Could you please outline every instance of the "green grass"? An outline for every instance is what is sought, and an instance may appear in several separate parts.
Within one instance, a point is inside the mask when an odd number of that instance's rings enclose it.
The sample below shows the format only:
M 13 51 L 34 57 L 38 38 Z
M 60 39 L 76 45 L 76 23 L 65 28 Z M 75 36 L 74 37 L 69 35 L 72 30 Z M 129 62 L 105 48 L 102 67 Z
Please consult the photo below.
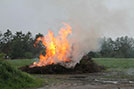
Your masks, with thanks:
M 93 58 L 93 59 L 96 63 L 104 66 L 109 69 L 114 69 L 115 67 L 115 69 L 119 68 L 123 69 L 134 68 L 134 58 Z M 26 65 L 32 64 L 34 60 L 32 59 L 18 59 L 14 60 L 7 60 L 10 64 L 18 68 Z
M 18 68 L 23 66 L 32 64 L 34 60 L 32 59 L 17 59 L 13 60 L 7 60 L 12 66 L 13 64 L 13 66 Z
M 94 61 L 99 64 L 105 66 L 108 70 L 115 69 L 119 69 L 124 70 L 122 69 L 126 70 L 124 69 L 134 68 L 134 58 L 94 58 Z
M 0 78 L 6 78 L 3 76 L 9 77 L 8 82 L 6 81 L 8 80 L 2 79 L 4 80 L 0 80 L 0 84 L 3 83 L 1 84 L 3 85 L 0 85 L 0 88 L 1 89 L 1 87 L 2 86 L 7 86 L 7 88 L 4 89 L 7 89 L 11 89 L 11 88 L 12 87 L 15 87 L 13 88 L 12 89 L 15 89 L 25 88 L 32 87 L 36 87 L 42 84 L 42 83 L 47 84 L 52 83 L 50 82 L 57 81 L 53 79 L 51 80 L 46 78 L 42 78 L 42 75 L 32 75 L 32 76 L 26 73 L 20 72 L 22 71 L 17 70 L 17 68 L 33 63 L 34 60 L 32 59 L 18 59 L 14 60 L 6 60 L 9 64 L 10 65 L 11 65 L 15 68 L 12 68 L 16 71 L 20 71 L 18 72 L 13 72 L 9 73 L 9 75 L 7 71 L 8 70 L 3 70 L 6 74 L 5 74 Z M 131 58 L 128 59 L 124 58 L 93 58 L 93 59 L 97 64 L 105 66 L 107 69 L 107 71 L 128 71 L 130 69 L 134 69 L 134 57 L 133 59 Z M 111 75 L 105 76 L 103 77 L 112 78 L 134 78 L 134 76 L 132 75 L 123 74 L 121 75 Z M 43 79 L 42 81 L 36 80 L 38 79 Z M 14 79 L 18 79 L 17 81 Z M 2 87 L 2 88 L 3 89 L 5 88 Z M 13 76 L 12 78 L 10 77 Z M 20 76 L 21 74 L 21 78 Z M 10 88 L 9 88 L 9 85 L 10 87 Z
M 25 89 L 27 88 L 38 87 L 42 85 L 42 80 L 38 79 L 37 79 L 34 77 L 26 73 L 22 72 L 15 67 L 5 61 L 1 60 L 0 61 L 0 89 L 18 89 L 25 88 Z
M 3 70 L 0 72 L 4 71 L 2 77 L 0 73 L 0 89 L 18 89 L 23 88 L 27 89 L 27 88 L 29 89 L 29 87 L 36 87 L 42 85 L 43 83 L 45 84 L 49 84 L 58 80 L 53 79 L 43 78 L 45 76 L 39 75 L 30 75 L 26 73 L 24 73 L 19 70 L 17 70 L 17 68 L 27 65 L 32 64 L 34 60 L 32 59 L 17 59 L 15 60 L 6 60 L 9 64 L 8 63 L 9 67 L 11 65 L 14 67 L 12 72 L 11 70 L 10 72 L 10 68 L 8 68 L 4 70 Z M 128 58 L 130 59 L 122 58 L 93 58 L 93 59 L 97 64 L 105 66 L 107 70 L 105 71 L 110 71 L 111 74 L 111 71 L 116 71 L 120 73 L 121 73 L 121 74 L 114 75 L 114 74 L 103 76 L 105 78 L 111 79 L 115 78 L 126 79 L 124 78 L 130 79 L 134 79 L 133 73 L 131 74 L 126 74 L 127 72 L 131 72 L 134 71 L 134 58 Z M 37 79 L 43 79 L 42 81 Z M 123 73 L 123 75 L 122 72 L 126 72 L 125 73 L 125 74 Z M 8 80 L 5 78 L 8 77 Z M 0 66 L 0 70 L 2 69 Z M 5 88 L 2 87 L 4 86 Z
M 105 66 L 106 70 L 105 73 L 107 71 L 111 73 L 112 74 L 110 74 L 103 76 L 104 78 L 113 79 L 127 79 L 134 80 L 134 74 L 133 76 L 134 70 L 134 58 L 95 58 L 93 59 L 97 64 Z M 111 72 L 117 72 L 115 74 Z

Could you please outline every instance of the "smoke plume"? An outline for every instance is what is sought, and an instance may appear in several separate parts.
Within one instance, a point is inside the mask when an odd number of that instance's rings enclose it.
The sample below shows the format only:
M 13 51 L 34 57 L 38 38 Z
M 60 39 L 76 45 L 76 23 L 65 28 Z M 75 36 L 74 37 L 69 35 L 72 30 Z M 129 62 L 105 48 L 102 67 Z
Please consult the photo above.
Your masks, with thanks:
M 119 35 L 120 37 L 120 31 L 124 31 L 125 33 L 127 30 L 126 22 L 127 18 L 126 20 L 127 13 L 126 15 L 126 10 L 122 9 L 116 10 L 111 10 L 105 6 L 105 0 L 73 0 L 75 1 L 70 0 L 64 1 L 66 0 L 59 0 L 59 2 L 56 2 L 58 6 L 59 5 L 63 5 L 62 8 L 63 6 L 66 12 L 67 10 L 68 15 L 68 19 L 67 21 L 72 27 L 72 31 L 73 31 L 72 35 L 72 39 L 71 41 L 73 45 L 73 49 L 72 54 L 73 58 L 71 59 L 77 63 L 82 57 L 82 56 L 86 54 L 90 51 L 98 51 L 100 46 L 99 39 L 105 35 L 103 34 L 107 34 L 107 36 L 111 36 L 112 33 L 113 37 L 115 35 Z

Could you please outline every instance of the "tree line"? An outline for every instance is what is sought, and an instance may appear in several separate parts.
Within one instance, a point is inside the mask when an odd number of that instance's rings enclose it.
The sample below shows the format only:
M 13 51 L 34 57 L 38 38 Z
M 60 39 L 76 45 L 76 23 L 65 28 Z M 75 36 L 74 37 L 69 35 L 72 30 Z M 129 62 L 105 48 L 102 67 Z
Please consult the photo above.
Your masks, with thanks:
M 113 40 L 112 38 L 106 38 L 104 37 L 101 41 L 101 46 L 99 51 L 97 52 L 92 52 L 92 51 L 88 53 L 90 56 L 95 57 L 105 57 L 109 58 L 107 57 L 111 58 L 115 57 L 113 58 L 134 58 L 134 39 L 130 37 L 126 36 L 122 37 L 119 37 Z
M 35 46 L 33 45 L 38 37 L 43 36 L 41 33 L 36 34 L 35 37 L 33 37 L 31 32 L 24 33 L 21 31 L 19 31 L 14 34 L 8 29 L 5 33 L 0 32 L 0 57 L 3 53 L 7 59 L 8 57 L 12 59 L 21 58 L 34 58 L 39 56 L 40 52 L 44 52 L 43 47 L 41 44 L 41 43 L 36 44 L 37 47 L 33 47 Z M 90 55 L 92 57 L 108 57 L 113 58 L 111 57 L 117 58 L 115 57 L 122 58 L 134 58 L 134 39 L 127 36 L 123 36 L 125 37 L 119 37 L 113 40 L 112 38 L 105 38 L 101 39 L 101 45 L 100 50 L 96 52 L 91 51 L 87 54 Z
M 39 33 L 34 37 L 36 38 L 33 38 L 31 32 L 27 32 L 26 34 L 22 33 L 22 31 L 19 31 L 14 34 L 8 29 L 5 33 L 2 34 L 2 32 L 0 32 L 0 53 L 5 55 L 5 57 L 8 57 L 12 59 L 21 58 L 32 58 L 38 56 L 41 50 L 42 50 L 42 46 L 41 48 L 40 44 L 36 44 L 40 46 L 37 47 L 34 47 L 33 45 L 38 37 L 43 36 L 43 35 Z

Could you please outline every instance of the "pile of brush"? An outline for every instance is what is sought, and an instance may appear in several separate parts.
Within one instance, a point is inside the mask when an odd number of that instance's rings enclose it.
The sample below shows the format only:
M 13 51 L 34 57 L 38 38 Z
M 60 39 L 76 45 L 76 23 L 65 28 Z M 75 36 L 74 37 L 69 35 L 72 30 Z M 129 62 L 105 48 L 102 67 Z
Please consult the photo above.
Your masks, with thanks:
M 99 72 L 105 69 L 103 66 L 100 66 L 95 63 L 87 54 L 86 56 L 82 56 L 84 57 L 80 60 L 81 61 L 74 66 L 76 67 L 71 68 L 67 68 L 63 66 L 60 64 L 53 64 L 45 66 L 38 67 L 38 66 L 34 67 L 30 68 L 32 67 L 26 66 L 19 68 L 20 69 L 25 72 L 32 74 L 68 74 L 83 73 L 90 73 Z

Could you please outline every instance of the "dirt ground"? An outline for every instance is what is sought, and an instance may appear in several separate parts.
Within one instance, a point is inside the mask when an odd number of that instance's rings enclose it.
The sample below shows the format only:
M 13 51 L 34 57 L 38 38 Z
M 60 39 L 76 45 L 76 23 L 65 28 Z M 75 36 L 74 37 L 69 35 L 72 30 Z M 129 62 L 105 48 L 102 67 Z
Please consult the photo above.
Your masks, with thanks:
M 43 79 L 43 78 L 47 80 L 48 84 L 44 84 L 44 87 L 40 88 L 37 89 L 134 89 L 134 77 L 130 75 L 120 72 L 107 72 L 105 73 L 99 73 L 83 74 L 76 74 L 70 75 L 72 74 L 66 75 L 37 75 L 37 77 L 39 77 Z

